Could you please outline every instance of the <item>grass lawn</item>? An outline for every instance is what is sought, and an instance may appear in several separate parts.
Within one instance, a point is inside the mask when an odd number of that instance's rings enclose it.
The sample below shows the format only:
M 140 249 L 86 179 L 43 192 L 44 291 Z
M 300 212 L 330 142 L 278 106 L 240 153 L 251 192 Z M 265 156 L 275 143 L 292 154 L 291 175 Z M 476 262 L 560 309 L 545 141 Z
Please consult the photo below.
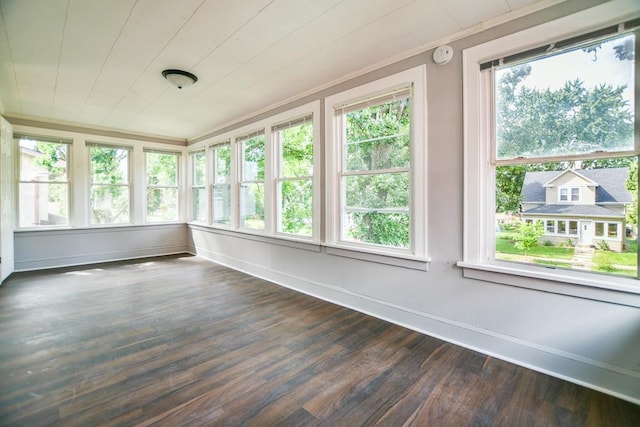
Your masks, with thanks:
M 572 259 L 574 251 L 573 248 L 566 248 L 555 246 L 548 246 L 540 245 L 530 249 L 527 255 L 532 257 L 536 257 L 558 259 Z M 498 232 L 496 235 L 496 254 L 503 254 L 520 255 L 524 256 L 524 250 L 515 247 L 512 238 L 515 233 L 505 232 Z

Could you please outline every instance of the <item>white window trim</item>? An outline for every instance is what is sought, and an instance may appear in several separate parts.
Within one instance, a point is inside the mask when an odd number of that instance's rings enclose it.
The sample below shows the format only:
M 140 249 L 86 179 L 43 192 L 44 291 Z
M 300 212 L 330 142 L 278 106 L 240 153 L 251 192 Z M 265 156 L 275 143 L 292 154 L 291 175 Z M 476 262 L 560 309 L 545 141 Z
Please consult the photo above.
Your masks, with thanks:
M 181 176 L 182 168 L 181 164 L 182 152 L 180 151 L 163 150 L 145 147 L 143 149 L 145 173 L 145 179 L 144 183 L 145 187 L 144 205 L 144 224 L 151 224 L 176 223 L 181 222 L 181 203 L 182 199 L 181 194 L 182 184 Z M 147 196 L 149 189 L 176 189 L 176 218 L 171 220 L 155 221 L 148 220 L 148 215 Z M 168 186 L 166 185 L 151 185 L 148 183 L 147 154 L 158 154 L 171 155 L 175 156 L 176 162 L 176 181 L 175 185 Z
M 73 138 L 66 138 L 38 135 L 30 133 L 14 132 L 12 145 L 16 153 L 14 165 L 15 167 L 14 193 L 16 196 L 16 202 L 14 207 L 15 231 L 27 231 L 50 230 L 67 229 L 71 228 L 73 219 L 72 215 L 73 209 L 73 191 L 74 191 L 72 178 L 74 171 L 73 157 L 74 145 Z M 66 181 L 46 181 L 50 184 L 66 184 L 68 193 L 67 196 L 67 224 L 55 225 L 33 226 L 20 226 L 20 184 L 32 182 L 33 181 L 21 181 L 21 149 L 18 142 L 22 138 L 29 138 L 35 140 L 41 140 L 47 142 L 56 142 L 67 145 L 67 156 L 66 173 L 67 177 Z
M 208 158 L 206 148 L 190 151 L 187 154 L 188 163 L 187 167 L 188 171 L 188 197 L 189 202 L 187 212 L 187 222 L 191 222 L 200 224 L 207 223 L 209 215 L 208 212 L 209 201 L 210 197 L 207 190 L 207 172 L 208 168 L 206 167 Z M 204 221 L 199 221 L 194 219 L 193 200 L 193 190 L 196 188 L 201 188 L 205 190 L 205 198 L 204 202 L 207 207 L 205 211 L 205 217 Z M 194 166 L 195 160 L 197 154 L 201 154 L 204 156 L 205 166 L 205 171 L 204 182 L 200 185 L 195 185 L 194 174 L 195 170 Z
M 398 258 L 427 261 L 426 180 L 427 151 L 426 130 L 426 66 L 422 65 L 325 98 L 325 192 L 326 244 L 330 247 L 353 250 L 359 252 L 386 255 Z M 411 234 L 412 248 L 406 250 L 342 241 L 340 237 L 340 166 L 341 150 L 340 141 L 336 133 L 338 127 L 334 111 L 338 106 L 353 102 L 407 85 L 412 85 L 411 132 L 411 179 L 410 196 Z
M 601 26 L 611 25 L 629 18 L 630 13 L 638 14 L 637 10 L 630 10 L 629 4 L 624 2 L 609 2 L 563 18 L 467 49 L 463 50 L 463 69 L 464 167 L 463 260 L 457 264 L 463 268 L 465 277 L 522 287 L 640 307 L 640 283 L 637 279 L 575 271 L 564 271 L 532 265 L 495 261 L 493 255 L 495 248 L 494 218 L 495 190 L 495 180 L 490 167 L 491 146 L 481 142 L 490 140 L 490 121 L 486 120 L 492 107 L 486 102 L 485 94 L 491 93 L 491 80 L 479 72 L 479 64 L 495 58 L 519 52 L 553 40 L 567 38 L 574 34 L 587 32 Z
M 582 198 L 582 192 L 580 187 L 574 186 L 563 186 L 558 188 L 557 196 L 558 198 L 558 202 L 564 204 L 576 204 L 581 202 Z M 578 189 L 578 200 L 572 200 L 572 193 L 574 189 Z M 566 190 L 567 200 L 562 200 L 561 196 L 562 190 Z
M 146 205 L 146 196 L 143 200 L 134 198 L 134 191 L 135 179 L 133 175 L 134 171 L 133 164 L 135 160 L 134 155 L 134 151 L 136 147 L 128 144 L 124 144 L 104 142 L 97 142 L 86 140 L 87 166 L 87 204 L 86 209 L 88 221 L 88 226 L 92 228 L 115 227 L 131 226 L 135 223 L 134 219 L 136 215 L 137 209 L 136 202 L 141 203 Z M 129 219 L 127 223 L 91 224 L 91 189 L 93 185 L 92 179 L 91 150 L 92 147 L 97 147 L 123 149 L 128 151 L 127 165 L 128 171 L 128 179 L 126 184 L 114 184 L 117 186 L 128 187 L 129 199 Z
M 235 189 L 235 178 L 237 171 L 237 165 L 234 161 L 236 154 L 235 144 L 228 138 L 223 138 L 207 146 L 206 165 L 206 170 L 208 194 L 208 219 L 207 223 L 213 227 L 225 229 L 235 229 L 237 222 L 236 207 L 238 203 L 237 191 Z M 215 151 L 218 147 L 227 145 L 230 150 L 231 159 L 229 179 L 230 191 L 230 198 L 231 210 L 229 224 L 219 223 L 214 222 L 215 185 L 221 185 L 216 183 L 215 179 L 216 171 L 216 155 Z
M 321 214 L 320 209 L 321 205 L 320 136 L 320 101 L 317 100 L 229 131 L 203 141 L 189 148 L 195 152 L 207 146 L 207 186 L 210 190 L 210 200 L 212 199 L 213 173 L 213 146 L 231 141 L 231 148 L 232 164 L 231 168 L 232 198 L 232 217 L 230 225 L 213 223 L 211 208 L 209 211 L 207 227 L 232 231 L 248 235 L 252 235 L 269 237 L 296 242 L 320 244 L 321 240 Z M 275 159 L 272 140 L 272 126 L 307 115 L 313 115 L 314 138 L 313 145 L 314 155 L 313 174 L 313 231 L 311 237 L 299 236 L 288 233 L 277 233 L 276 216 L 276 188 Z M 236 138 L 243 136 L 264 128 L 265 146 L 265 230 L 239 227 L 239 168 L 240 154 Z M 189 224 L 203 226 L 204 224 L 188 220 Z

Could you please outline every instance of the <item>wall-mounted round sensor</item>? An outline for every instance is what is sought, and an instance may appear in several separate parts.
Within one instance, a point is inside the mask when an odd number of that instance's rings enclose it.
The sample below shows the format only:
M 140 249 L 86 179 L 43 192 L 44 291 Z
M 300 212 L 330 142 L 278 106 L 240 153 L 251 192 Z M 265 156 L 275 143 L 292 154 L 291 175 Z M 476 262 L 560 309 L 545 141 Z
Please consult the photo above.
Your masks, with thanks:
M 453 48 L 447 45 L 443 45 L 436 48 L 433 53 L 433 59 L 436 64 L 441 65 L 447 64 L 451 60 L 453 56 Z

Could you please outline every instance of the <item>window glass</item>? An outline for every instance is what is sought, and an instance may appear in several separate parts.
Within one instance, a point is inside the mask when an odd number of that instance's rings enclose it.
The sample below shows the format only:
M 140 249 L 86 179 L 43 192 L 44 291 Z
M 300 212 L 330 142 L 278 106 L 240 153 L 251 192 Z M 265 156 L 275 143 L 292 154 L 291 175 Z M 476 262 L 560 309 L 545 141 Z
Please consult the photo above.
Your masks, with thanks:
M 313 142 L 313 130 L 312 117 L 310 116 L 297 123 L 290 125 L 275 126 L 271 131 L 279 154 L 279 175 L 276 181 L 277 189 L 277 232 L 287 233 L 305 237 L 311 237 L 313 233 L 313 165 L 314 161 Z
M 145 152 L 146 162 L 147 191 L 146 210 L 146 221 L 151 222 L 174 221 L 179 219 L 178 206 L 178 153 L 150 152 Z
M 19 168 L 19 183 L 18 194 L 19 217 L 18 221 L 19 227 L 37 227 L 65 225 L 69 225 L 69 183 L 68 179 L 69 155 L 69 144 L 64 142 L 50 141 L 26 137 L 17 137 L 20 151 Z
M 346 112 L 339 111 L 345 131 L 342 147 L 343 153 L 343 168 L 341 186 L 344 197 L 342 204 L 342 216 L 341 239 L 346 241 L 408 249 L 411 243 L 410 192 L 410 158 L 411 154 L 410 133 L 410 122 L 411 96 L 405 95 L 396 99 Z
M 596 253 L 587 265 L 594 271 L 637 276 L 637 242 L 618 233 L 618 223 L 601 223 L 601 217 L 613 217 L 626 221 L 633 228 L 637 228 L 637 160 L 634 143 L 635 89 L 634 33 L 602 40 L 598 40 L 545 57 L 498 68 L 493 71 L 495 106 L 494 157 L 496 185 L 496 215 L 513 218 L 511 228 L 503 226 L 496 236 L 495 259 L 506 259 L 505 253 L 511 253 L 509 260 L 572 268 L 585 268 L 572 260 L 576 246 L 595 247 Z M 545 229 L 524 234 L 516 224 L 534 217 L 548 222 Z M 564 217 L 557 224 L 557 234 L 567 236 L 563 239 L 546 237 L 553 233 L 550 221 L 558 216 Z M 524 245 L 538 253 L 533 258 L 509 248 L 506 242 L 513 248 Z M 592 238 L 606 236 L 606 243 Z
M 96 145 L 89 145 L 90 163 L 90 221 L 91 225 L 104 224 L 119 224 L 130 223 L 130 173 L 129 169 L 130 149 L 125 147 L 119 147 Z
M 216 224 L 230 225 L 231 221 L 231 148 L 229 143 L 217 145 L 213 147 L 214 175 L 213 190 L 213 222 Z
M 245 137 L 239 139 L 242 159 L 241 164 L 240 201 L 240 227 L 261 230 L 265 229 L 264 203 L 265 191 L 264 181 L 265 173 L 265 147 L 264 132 Z
M 206 183 L 206 156 L 204 151 L 202 151 L 190 154 L 191 160 L 192 179 L 191 216 L 191 220 L 196 221 L 205 222 L 207 219 L 207 206 Z

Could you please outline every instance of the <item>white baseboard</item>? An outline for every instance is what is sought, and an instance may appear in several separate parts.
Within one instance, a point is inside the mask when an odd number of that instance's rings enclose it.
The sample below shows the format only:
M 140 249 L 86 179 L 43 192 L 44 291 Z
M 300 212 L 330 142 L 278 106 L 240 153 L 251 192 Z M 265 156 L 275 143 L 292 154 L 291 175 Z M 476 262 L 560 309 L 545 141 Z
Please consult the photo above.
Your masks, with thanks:
M 317 283 L 222 254 L 189 245 L 189 252 L 226 266 L 329 302 L 337 304 L 442 340 L 509 362 L 543 373 L 600 391 L 640 405 L 640 373 L 553 348 L 549 348 L 502 334 L 425 313 L 412 310 L 327 284 Z

